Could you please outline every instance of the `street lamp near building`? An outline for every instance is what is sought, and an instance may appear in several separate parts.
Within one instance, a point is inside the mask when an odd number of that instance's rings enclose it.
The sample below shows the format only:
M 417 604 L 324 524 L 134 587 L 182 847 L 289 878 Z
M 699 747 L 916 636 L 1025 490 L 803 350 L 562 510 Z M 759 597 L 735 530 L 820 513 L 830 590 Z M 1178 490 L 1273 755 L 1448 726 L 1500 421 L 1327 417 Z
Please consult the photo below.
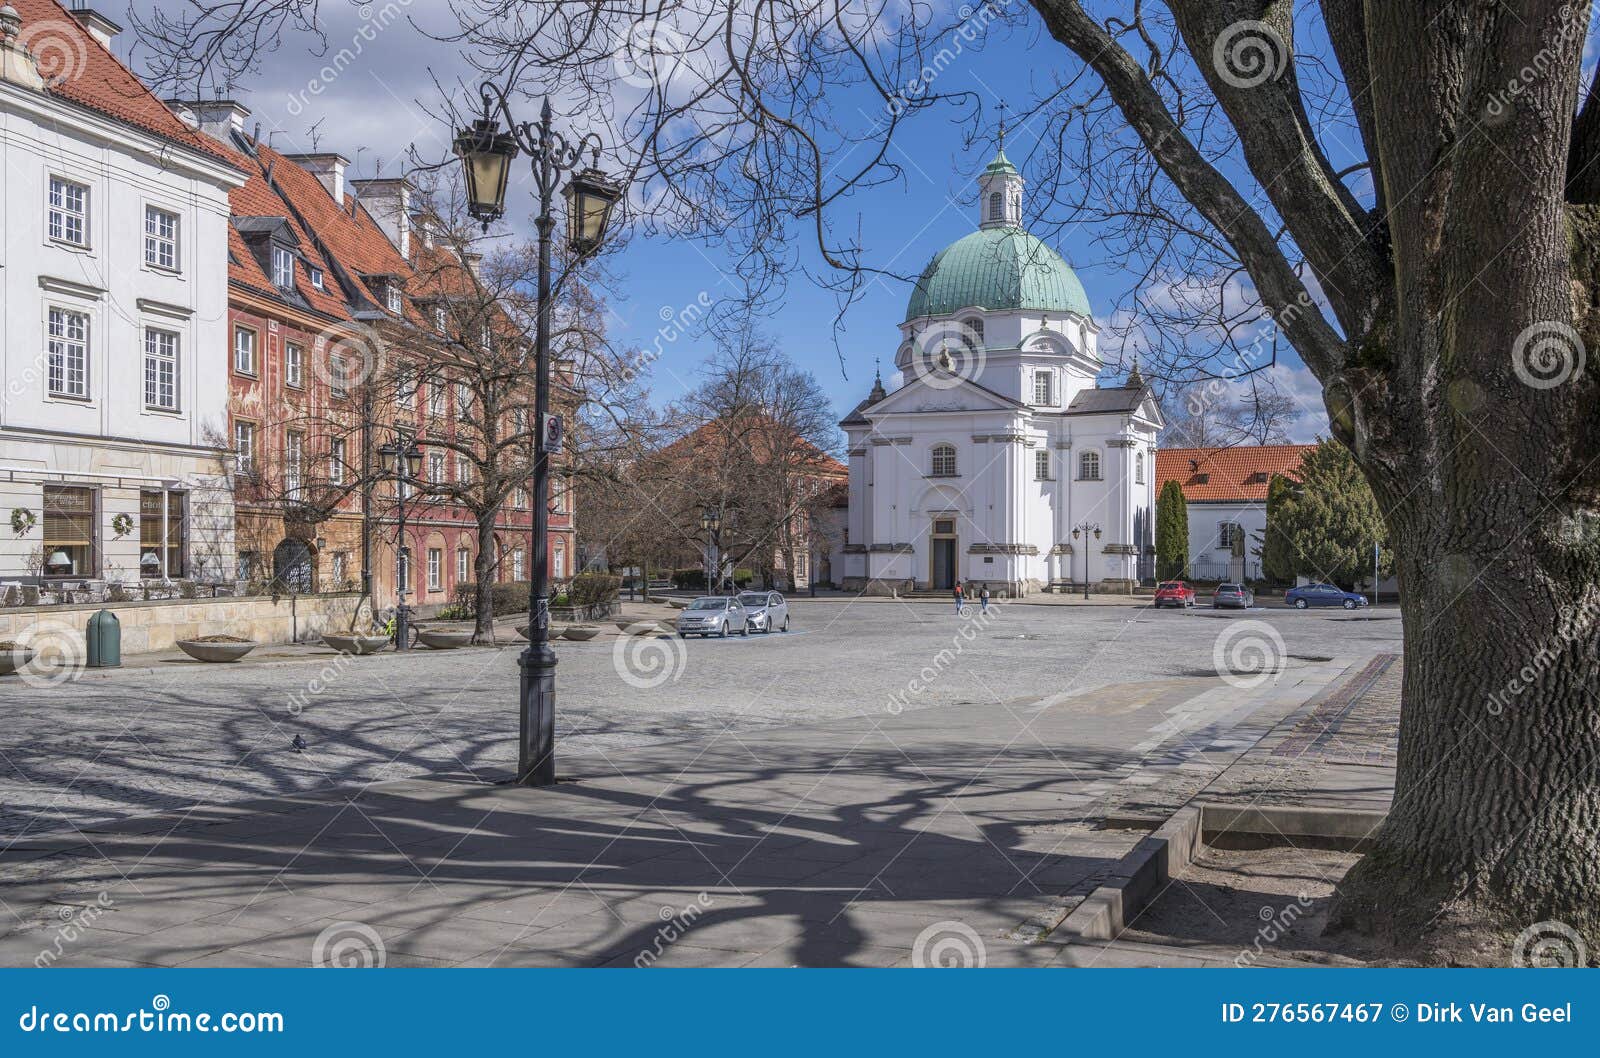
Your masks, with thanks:
M 708 593 L 716 593 L 720 588 L 721 555 L 720 546 L 720 535 L 723 523 L 721 508 L 707 506 L 702 509 L 701 527 L 708 535 L 708 547 L 707 552 L 708 566 L 706 584 Z
M 378 449 L 384 475 L 391 475 L 396 479 L 397 517 L 398 522 L 396 564 L 398 599 L 396 623 L 396 650 L 409 650 L 409 608 L 406 602 L 407 590 L 411 571 L 406 539 L 406 512 L 405 505 L 407 486 L 420 478 L 423 453 L 408 436 L 403 434 Z
M 1099 540 L 1102 535 L 1102 529 L 1097 523 L 1085 522 L 1073 528 L 1072 533 L 1074 541 L 1079 540 L 1081 536 L 1084 541 L 1085 571 L 1084 592 L 1083 597 L 1086 602 L 1090 599 L 1090 582 L 1088 537 L 1091 533 L 1095 540 Z
M 505 213 L 505 197 L 511 161 L 521 152 L 529 156 L 535 180 L 538 210 L 534 218 L 538 241 L 534 464 L 532 478 L 532 576 L 530 584 L 528 646 L 521 656 L 521 708 L 517 783 L 541 787 L 555 783 L 555 655 L 549 644 L 548 589 L 549 441 L 560 436 L 559 426 L 552 433 L 549 410 L 553 200 L 563 174 L 573 173 L 563 192 L 568 208 L 568 247 L 578 259 L 594 253 L 603 242 L 612 210 L 623 190 L 599 169 L 600 139 L 590 134 L 573 143 L 554 129 L 549 100 L 542 101 L 538 123 L 515 122 L 505 92 L 489 82 L 480 87 L 482 117 L 456 135 L 454 147 L 463 164 L 469 214 L 487 228 Z

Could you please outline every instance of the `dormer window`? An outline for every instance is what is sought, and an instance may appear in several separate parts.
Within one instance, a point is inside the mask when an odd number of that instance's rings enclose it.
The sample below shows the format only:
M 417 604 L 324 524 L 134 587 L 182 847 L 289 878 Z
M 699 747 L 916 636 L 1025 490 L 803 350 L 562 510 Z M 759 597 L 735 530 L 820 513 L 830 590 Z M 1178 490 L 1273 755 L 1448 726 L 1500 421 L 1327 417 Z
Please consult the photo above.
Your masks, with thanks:
M 272 250 L 273 282 L 278 288 L 287 290 L 294 288 L 294 254 L 288 249 L 281 246 L 274 246 Z
M 436 331 L 441 334 L 445 334 L 447 327 L 446 308 L 442 305 L 436 305 L 433 310 L 433 318 Z
M 312 286 L 319 291 L 325 290 L 325 278 L 323 270 L 315 267 L 310 267 L 310 281 Z
M 398 282 L 390 281 L 386 284 L 386 299 L 388 311 L 399 314 L 403 307 L 401 290 Z

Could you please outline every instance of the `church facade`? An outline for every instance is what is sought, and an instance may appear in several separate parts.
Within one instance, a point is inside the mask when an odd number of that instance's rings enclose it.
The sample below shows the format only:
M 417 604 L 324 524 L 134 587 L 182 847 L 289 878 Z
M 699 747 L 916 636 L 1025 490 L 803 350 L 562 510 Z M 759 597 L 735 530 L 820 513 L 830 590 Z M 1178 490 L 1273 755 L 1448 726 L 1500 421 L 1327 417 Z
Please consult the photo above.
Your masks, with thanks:
M 979 176 L 979 227 L 934 256 L 910 295 L 895 361 L 899 385 L 891 393 L 878 378 L 870 394 L 841 423 L 848 441 L 849 501 L 837 577 L 847 589 L 876 593 L 950 589 L 957 582 L 1009 595 L 1092 586 L 1101 591 L 1126 591 L 1154 574 L 1155 452 L 1161 414 L 1136 365 L 1124 383 L 1101 387 L 1097 329 L 1081 282 L 1062 257 L 1021 227 L 1023 179 L 1002 151 Z

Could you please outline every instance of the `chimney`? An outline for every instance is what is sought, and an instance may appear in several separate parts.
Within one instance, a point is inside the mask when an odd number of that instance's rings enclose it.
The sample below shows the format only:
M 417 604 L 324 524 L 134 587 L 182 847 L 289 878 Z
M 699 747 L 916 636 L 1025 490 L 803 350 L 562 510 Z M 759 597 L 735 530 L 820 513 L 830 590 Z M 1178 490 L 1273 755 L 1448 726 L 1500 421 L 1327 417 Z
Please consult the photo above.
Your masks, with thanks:
M 112 39 L 122 31 L 122 26 L 104 15 L 90 8 L 74 3 L 71 13 L 89 32 L 98 41 L 109 48 Z
M 0 6 L 0 81 L 10 82 L 29 89 L 42 90 L 45 86 L 33 58 L 24 44 L 18 42 L 18 38 L 22 28 L 22 17 L 8 2 Z
M 245 118 L 250 114 L 250 110 L 236 101 L 225 99 L 201 100 L 167 99 L 166 103 L 186 124 L 219 141 L 229 143 L 233 133 L 243 134 Z
M 309 154 L 285 154 L 286 158 L 317 177 L 337 205 L 342 206 L 346 192 L 345 183 L 345 173 L 350 161 L 338 153 L 311 153 Z
M 412 202 L 413 188 L 409 180 L 402 178 L 387 178 L 352 181 L 363 205 L 372 215 L 391 242 L 399 251 L 401 256 L 409 260 L 412 223 Z

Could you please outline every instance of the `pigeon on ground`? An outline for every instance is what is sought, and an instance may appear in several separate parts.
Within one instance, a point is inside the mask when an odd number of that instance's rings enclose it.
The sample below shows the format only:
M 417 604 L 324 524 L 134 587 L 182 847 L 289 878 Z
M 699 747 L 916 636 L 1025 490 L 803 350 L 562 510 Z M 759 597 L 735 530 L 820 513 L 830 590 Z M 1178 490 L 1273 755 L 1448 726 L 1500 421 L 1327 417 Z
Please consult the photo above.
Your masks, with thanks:
M 296 733 L 292 742 L 292 746 L 296 752 L 302 752 L 306 747 L 306 742 L 300 734 Z

